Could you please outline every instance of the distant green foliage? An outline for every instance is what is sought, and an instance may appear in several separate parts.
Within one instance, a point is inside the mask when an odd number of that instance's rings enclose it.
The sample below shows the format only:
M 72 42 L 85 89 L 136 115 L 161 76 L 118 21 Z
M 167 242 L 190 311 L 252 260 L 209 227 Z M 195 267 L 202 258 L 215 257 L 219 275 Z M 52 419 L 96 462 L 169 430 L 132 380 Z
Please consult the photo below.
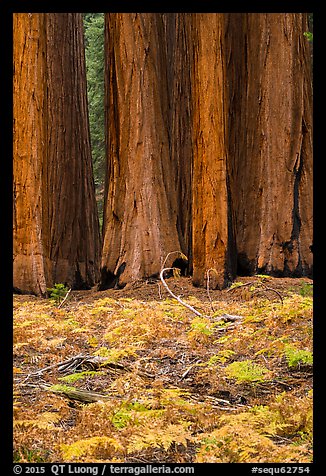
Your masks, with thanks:
M 47 288 L 48 294 L 49 292 L 49 297 L 55 304 L 59 304 L 64 298 L 68 292 L 68 288 L 63 284 L 61 283 L 57 283 L 59 284 L 55 284 L 53 288 Z
M 308 16 L 308 31 L 306 32 L 304 32 L 304 36 L 309 40 L 307 41 L 313 42 L 313 13 L 309 13 Z
M 104 117 L 104 13 L 84 13 L 85 48 L 86 60 L 87 84 L 89 115 L 94 178 L 97 194 L 103 189 L 105 176 L 105 140 Z M 98 205 L 100 222 L 102 218 L 103 199 L 100 195 L 98 198 Z

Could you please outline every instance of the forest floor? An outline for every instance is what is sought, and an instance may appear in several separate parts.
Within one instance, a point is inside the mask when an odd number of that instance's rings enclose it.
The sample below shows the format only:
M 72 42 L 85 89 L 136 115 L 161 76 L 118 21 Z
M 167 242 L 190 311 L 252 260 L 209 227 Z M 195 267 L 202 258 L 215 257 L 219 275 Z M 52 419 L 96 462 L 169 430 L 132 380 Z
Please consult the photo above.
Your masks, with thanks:
M 253 277 L 239 277 L 229 289 L 207 293 L 206 289 L 193 287 L 189 278 L 167 279 L 170 289 L 203 315 L 199 316 L 171 297 L 159 281 L 137 282 L 121 290 L 115 289 L 104 291 L 73 291 L 61 307 L 50 300 L 30 296 L 14 295 L 14 462 L 115 462 L 124 463 L 259 462 L 312 462 L 312 281 L 308 279 L 275 278 L 257 275 Z

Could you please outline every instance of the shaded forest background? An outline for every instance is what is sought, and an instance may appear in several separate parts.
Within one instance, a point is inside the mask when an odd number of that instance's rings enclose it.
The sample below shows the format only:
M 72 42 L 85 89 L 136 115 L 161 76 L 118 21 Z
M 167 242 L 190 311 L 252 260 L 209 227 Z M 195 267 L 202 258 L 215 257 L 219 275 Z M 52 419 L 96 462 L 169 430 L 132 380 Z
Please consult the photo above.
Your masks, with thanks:
M 77 289 L 87 289 L 99 282 L 99 289 L 124 286 L 130 281 L 157 276 L 168 253 L 178 250 L 187 257 L 182 266 L 197 286 L 205 286 L 208 269 L 214 270 L 210 286 L 221 289 L 229 285 L 236 275 L 251 275 L 259 272 L 277 276 L 312 276 L 312 17 L 307 14 L 93 14 L 14 14 L 14 286 L 17 291 L 45 295 L 47 288 L 58 281 Z
M 100 225 L 102 228 L 103 220 L 103 207 L 104 193 L 105 171 L 105 135 L 104 112 L 104 13 L 82 13 L 83 17 L 85 33 L 86 70 L 87 74 L 87 87 L 89 110 L 90 131 L 92 152 L 94 180 L 95 184 Z

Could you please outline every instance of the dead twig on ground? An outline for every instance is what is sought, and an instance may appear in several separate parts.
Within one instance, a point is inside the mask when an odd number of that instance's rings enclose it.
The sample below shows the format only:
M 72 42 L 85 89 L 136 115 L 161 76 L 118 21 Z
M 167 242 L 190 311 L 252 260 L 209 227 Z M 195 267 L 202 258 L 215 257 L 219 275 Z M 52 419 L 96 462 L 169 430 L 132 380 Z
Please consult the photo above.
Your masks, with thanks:
M 241 288 L 243 288 L 249 286 L 257 286 L 257 289 L 255 289 L 251 290 L 252 296 L 259 293 L 263 293 L 267 291 L 270 291 L 275 293 L 280 299 L 283 305 L 283 298 L 280 292 L 276 290 L 273 288 L 267 286 L 262 282 L 258 282 L 250 281 L 250 282 L 238 284 L 228 289 L 227 292 L 232 292 Z
M 61 302 L 57 307 L 58 309 L 62 307 L 67 300 L 70 293 L 72 289 L 70 288 L 66 294 L 64 298 Z
M 268 287 L 263 284 L 261 285 L 265 288 L 263 289 L 258 289 L 254 291 L 253 290 L 253 294 L 256 294 L 260 292 L 271 291 L 277 294 L 277 295 L 280 299 L 282 304 L 283 304 L 283 298 L 281 294 L 276 290 L 272 288 Z
M 33 377 L 40 377 L 45 372 L 57 368 L 61 374 L 67 374 L 81 370 L 88 369 L 96 371 L 104 368 L 108 368 L 117 372 L 125 371 L 136 372 L 140 376 L 144 378 L 155 378 L 155 375 L 149 373 L 140 369 L 139 369 L 132 365 L 125 365 L 108 361 L 107 357 L 80 354 L 64 361 L 56 363 L 28 374 L 21 382 L 17 382 L 18 385 L 25 385 L 26 381 Z
M 201 361 L 199 358 L 195 363 L 191 364 L 182 375 L 180 378 L 180 380 L 183 380 L 195 366 L 201 362 Z
M 164 278 L 164 272 L 178 269 L 173 267 L 167 268 L 162 268 L 160 274 L 160 279 L 162 283 L 167 290 L 169 294 L 181 304 L 190 310 L 199 317 L 204 317 L 203 314 L 190 305 L 185 302 L 178 296 L 171 291 L 166 282 Z M 232 321 L 233 322 L 237 320 L 242 319 L 242 316 L 234 316 L 227 314 L 223 314 L 221 317 L 216 320 Z M 171 252 L 166 257 L 163 264 L 165 264 L 169 255 L 176 252 Z M 214 269 L 208 269 L 207 275 L 209 278 L 209 271 L 217 271 Z M 209 279 L 208 281 L 208 295 L 209 293 Z M 183 256 L 185 256 L 181 252 L 177 252 Z M 210 300 L 212 305 L 211 298 Z M 214 307 L 213 310 L 215 312 Z M 210 294 L 209 297 L 210 298 Z
M 72 400 L 76 400 L 85 403 L 92 403 L 104 401 L 114 398 L 112 396 L 95 392 L 90 391 L 83 389 L 78 389 L 73 387 L 63 386 L 51 386 L 44 389 L 51 392 Z
M 190 305 L 181 300 L 179 296 L 177 296 L 171 291 L 163 277 L 165 272 L 168 271 L 170 271 L 175 269 L 177 268 L 163 268 L 160 273 L 160 278 L 162 283 L 167 290 L 169 294 L 181 304 L 190 310 L 195 314 L 200 317 L 204 316 L 198 311 Z

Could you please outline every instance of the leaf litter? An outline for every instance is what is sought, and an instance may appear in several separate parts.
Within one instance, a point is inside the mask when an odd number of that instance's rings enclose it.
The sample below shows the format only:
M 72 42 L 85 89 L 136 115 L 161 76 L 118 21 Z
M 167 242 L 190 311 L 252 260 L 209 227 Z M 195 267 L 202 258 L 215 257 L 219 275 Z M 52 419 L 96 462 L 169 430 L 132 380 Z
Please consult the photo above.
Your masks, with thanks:
M 195 462 L 312 462 L 312 281 L 308 279 L 274 278 L 263 276 L 239 277 L 231 289 L 218 291 L 192 287 L 190 278 L 168 279 L 169 287 L 189 305 L 200 311 L 200 317 L 174 299 L 154 280 L 134 283 L 123 289 L 74 291 L 60 308 L 48 300 L 31 296 L 14 295 L 14 461 L 19 462 L 156 462 L 188 463 Z M 241 320 L 231 321 L 220 319 L 224 315 L 242 316 Z

